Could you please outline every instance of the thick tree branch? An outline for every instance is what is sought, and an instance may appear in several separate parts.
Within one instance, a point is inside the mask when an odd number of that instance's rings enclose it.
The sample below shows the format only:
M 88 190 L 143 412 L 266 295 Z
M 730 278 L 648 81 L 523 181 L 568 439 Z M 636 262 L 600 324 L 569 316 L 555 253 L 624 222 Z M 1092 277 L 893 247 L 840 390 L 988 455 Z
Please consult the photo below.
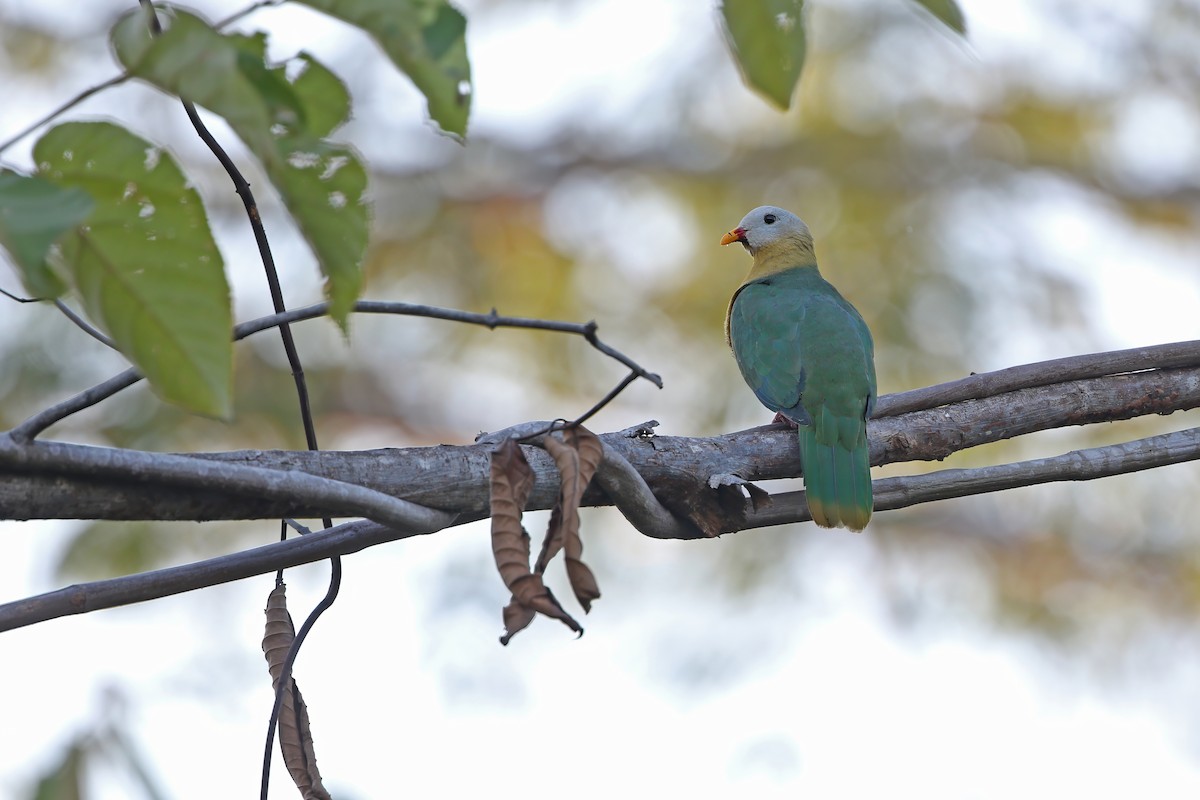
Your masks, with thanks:
M 78 586 L 0 606 L 0 630 L 65 615 L 159 597 L 360 550 L 373 545 L 486 517 L 488 506 L 488 460 L 494 436 L 477 445 L 347 452 L 250 451 L 185 455 L 156 454 L 44 442 L 24 444 L 3 436 L 0 444 L 0 516 L 9 518 L 210 519 L 366 515 L 386 524 L 363 521 L 191 565 Z M 940 459 L 955 451 L 1036 431 L 1200 408 L 1200 369 L 1189 343 L 1077 359 L 1056 371 L 1109 369 L 1120 373 L 1047 384 L 1044 364 L 970 378 L 983 396 L 871 421 L 872 463 Z M 713 438 L 649 436 L 650 424 L 603 436 L 606 458 L 583 502 L 590 505 L 615 504 L 642 533 L 662 538 L 689 538 L 809 519 L 803 492 L 777 493 L 767 503 L 744 500 L 735 483 L 797 476 L 800 467 L 793 432 L 772 425 Z M 1200 427 L 1188 430 L 1026 462 L 876 480 L 876 510 L 1054 481 L 1091 479 L 1200 459 Z M 549 508 L 557 495 L 557 474 L 547 453 L 528 445 L 525 453 L 538 478 L 528 508 Z M 996 394 L 994 387 L 1016 374 L 1039 385 Z M 501 434 L 527 435 L 545 424 L 531 423 Z M 923 403 L 950 396 L 947 390 L 931 386 Z M 1149 358 L 1172 368 L 1144 368 Z
M 941 459 L 959 450 L 1047 429 L 1200 408 L 1200 366 L 1184 369 L 1152 370 L 1031 388 L 875 420 L 869 426 L 873 464 Z M 65 465 L 56 471 L 53 459 L 43 455 L 36 471 L 18 461 L 16 451 L 0 447 L 0 519 L 49 519 L 54 518 L 191 520 L 339 516 L 355 513 L 350 508 L 321 506 L 308 494 L 266 496 L 252 492 L 232 492 L 210 484 L 198 473 L 194 481 L 153 481 L 152 465 L 159 454 L 140 453 L 145 469 L 136 482 L 112 474 L 86 474 L 84 467 Z M 476 519 L 488 509 L 488 444 L 342 452 L 242 451 L 174 456 L 182 461 L 228 465 L 301 472 L 367 488 L 428 507 Z M 749 481 L 796 477 L 801 472 L 794 434 L 779 427 L 769 426 L 712 438 L 602 436 L 607 446 L 625 458 L 656 492 L 667 485 L 701 488 L 712 475 L 735 475 Z M 550 508 L 558 486 L 551 459 L 535 447 L 526 452 L 538 478 L 529 507 Z M 54 443 L 56 454 L 79 454 L 80 464 L 89 462 L 87 452 L 121 453 L 111 449 Z M 595 488 L 584 499 L 591 504 L 612 502 Z
M 181 566 L 83 584 L 0 605 L 0 632 L 55 618 L 154 599 L 242 579 L 335 556 L 349 554 L 377 545 L 417 535 L 415 531 L 401 531 L 364 520 L 346 523 L 333 528 L 235 553 Z M 890 510 L 932 501 L 1056 481 L 1089 480 L 1200 459 L 1200 430 L 1196 428 L 1126 443 L 1077 451 L 1054 457 L 983 468 L 945 470 L 922 475 L 881 479 L 874 482 L 876 510 Z M 803 492 L 778 493 L 762 508 L 745 507 L 738 526 L 742 530 L 810 520 Z
M 185 456 L 47 442 L 17 443 L 10 437 L 0 435 L 0 462 L 7 469 L 27 475 L 50 474 L 57 478 L 109 479 L 147 486 L 152 490 L 169 487 L 202 488 L 231 496 L 260 496 L 288 502 L 305 493 L 317 498 L 330 516 L 366 516 L 402 530 L 427 532 L 455 524 L 456 514 L 427 508 L 363 486 L 292 470 L 279 470 L 239 464 L 222 463 Z

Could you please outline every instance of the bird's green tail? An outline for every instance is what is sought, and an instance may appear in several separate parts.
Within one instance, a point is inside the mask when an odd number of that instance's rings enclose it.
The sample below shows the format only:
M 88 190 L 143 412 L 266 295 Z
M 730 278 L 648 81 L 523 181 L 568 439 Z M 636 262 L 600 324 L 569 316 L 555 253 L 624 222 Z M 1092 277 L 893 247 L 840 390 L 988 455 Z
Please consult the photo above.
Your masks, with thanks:
M 845 419 L 837 419 L 827 414 L 811 426 L 800 425 L 798 429 L 801 460 L 808 506 L 814 521 L 822 527 L 845 527 L 859 532 L 867 525 L 873 510 L 872 484 L 869 468 L 869 450 L 864 432 L 849 436 L 840 436 L 852 431 L 838 430 L 846 426 L 837 424 L 856 421 Z M 847 441 L 854 443 L 849 447 Z

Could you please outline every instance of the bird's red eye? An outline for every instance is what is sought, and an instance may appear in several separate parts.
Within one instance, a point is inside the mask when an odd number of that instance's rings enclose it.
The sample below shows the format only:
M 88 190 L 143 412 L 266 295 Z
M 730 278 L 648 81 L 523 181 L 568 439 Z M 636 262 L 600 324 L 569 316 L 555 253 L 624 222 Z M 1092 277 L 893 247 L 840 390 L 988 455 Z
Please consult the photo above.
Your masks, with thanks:
M 766 214 L 763 221 L 767 224 L 773 224 L 777 219 L 774 214 Z

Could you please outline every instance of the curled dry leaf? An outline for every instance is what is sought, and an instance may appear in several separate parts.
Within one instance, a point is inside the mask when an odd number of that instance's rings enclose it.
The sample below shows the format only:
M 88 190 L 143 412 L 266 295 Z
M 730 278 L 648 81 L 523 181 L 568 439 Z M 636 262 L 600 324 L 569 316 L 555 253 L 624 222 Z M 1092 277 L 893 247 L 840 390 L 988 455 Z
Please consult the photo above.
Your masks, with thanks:
M 582 560 L 579 509 L 582 498 L 603 458 L 603 445 L 596 435 L 581 425 L 564 432 L 562 444 L 551 436 L 545 439 L 545 447 L 555 460 L 561 472 L 561 493 L 553 512 L 543 554 L 550 550 L 552 555 L 560 546 L 564 551 L 568 579 L 577 600 L 587 613 L 593 601 L 601 596 L 594 574 Z
M 569 499 L 579 481 L 580 464 L 578 451 L 569 445 L 557 439 L 552 435 L 547 435 L 543 442 L 543 447 L 553 458 L 560 474 L 560 494 L 552 510 L 551 517 L 534 570 L 537 574 L 543 574 L 549 563 L 563 547 L 565 529 L 573 527 L 577 530 L 579 526 L 578 509 L 571 506 Z
M 561 606 L 544 583 L 540 574 L 530 570 L 530 540 L 521 523 L 523 510 L 534 482 L 534 475 L 516 441 L 509 438 L 493 451 L 491 459 L 491 534 L 494 559 L 501 577 L 513 597 L 503 614 L 506 632 L 500 641 L 504 645 L 519 631 L 531 622 L 535 612 L 560 620 L 575 632 L 582 633 L 582 628 Z
M 492 548 L 495 562 L 501 577 L 507 587 L 515 592 L 515 585 L 528 574 L 530 549 L 529 538 L 521 523 L 523 511 L 534 483 L 534 474 L 515 439 L 506 439 L 491 455 L 490 507 Z
M 306 706 L 296 683 L 289 677 L 284 689 L 278 724 L 280 748 L 286 766 L 303 798 L 307 800 L 331 800 L 331 796 L 324 787 L 317 765 Z M 266 625 L 262 645 L 274 688 L 278 691 L 287 654 L 295 637 L 294 626 L 286 606 L 286 586 L 280 582 L 270 593 L 266 610 Z

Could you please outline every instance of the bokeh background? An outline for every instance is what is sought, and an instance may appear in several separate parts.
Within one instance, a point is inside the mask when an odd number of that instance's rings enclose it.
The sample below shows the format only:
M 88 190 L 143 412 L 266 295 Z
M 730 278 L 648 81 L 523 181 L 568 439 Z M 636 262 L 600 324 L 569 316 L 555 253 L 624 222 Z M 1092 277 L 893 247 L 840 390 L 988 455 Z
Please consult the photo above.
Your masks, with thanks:
M 687 0 L 463 0 L 474 79 L 472 127 L 465 145 L 440 136 L 425 119 L 422 98 L 361 33 L 298 7 L 263 8 L 234 27 L 269 31 L 275 58 L 310 50 L 349 82 L 356 118 L 339 132 L 370 164 L 375 218 L 366 297 L 599 323 L 601 337 L 665 378 L 663 391 L 639 381 L 593 421 L 604 432 L 657 418 L 664 434 L 709 435 L 768 422 L 722 343 L 722 315 L 749 259 L 716 241 L 752 207 L 768 202 L 794 209 L 811 224 L 823 271 L 862 312 L 876 336 L 880 392 L 900 391 L 1033 360 L 1200 337 L 1200 3 L 1193 0 L 960 0 L 970 32 L 965 42 L 901 0 L 829 0 L 809 2 L 810 55 L 792 111 L 780 114 L 744 86 L 725 44 L 716 3 Z M 580 640 L 542 619 L 504 649 L 496 643 L 506 593 L 493 568 L 485 526 L 464 527 L 350 556 L 340 600 L 315 629 L 297 663 L 326 783 L 340 799 L 568 791 L 579 797 L 654 796 L 1190 797 L 1200 793 L 1200 469 L 1188 464 L 1098 482 L 1037 487 L 879 514 L 862 537 L 794 525 L 698 542 L 645 541 L 609 509 L 584 512 L 584 543 L 603 592 Z M 253 795 L 272 696 L 259 643 L 269 576 L 148 604 L 55 621 L 0 636 L 0 797 L 31 798 L 39 780 L 82 764 L 87 798 L 138 797 L 149 781 L 169 798 Z M 624 374 L 576 338 L 412 319 L 357 317 L 348 344 L 326 320 L 296 328 L 324 448 L 464 444 L 484 429 L 581 413 Z M 262 334 L 238 348 L 236 420 L 229 426 L 183 415 L 139 387 L 54 429 L 56 438 L 167 451 L 304 447 L 293 391 L 277 337 Z M 4 523 L 0 600 L 268 542 L 278 524 Z M 133 4 L 0 1 L 0 140 L 116 70 L 105 32 Z M 237 197 L 172 100 L 133 83 L 92 97 L 66 118 L 113 118 L 173 151 L 203 193 L 229 269 L 239 320 L 269 313 L 265 282 Z M 125 366 L 46 305 L 3 302 L 0 318 L 0 424 L 7 426 Z M 1193 413 L 1037 434 L 955 455 L 949 465 L 997 464 L 1197 425 Z M 315 262 L 228 128 L 208 120 L 255 184 L 291 305 L 320 298 Z M 288 573 L 294 615 L 323 594 L 326 564 Z M 6 165 L 28 168 L 32 136 L 0 155 Z M 193 7 L 215 20 L 241 6 L 214 0 Z M 20 291 L 15 271 L 1 269 L 0 287 Z M 273 797 L 293 792 L 280 766 Z M 878 474 L 908 474 L 927 465 L 903 464 Z

